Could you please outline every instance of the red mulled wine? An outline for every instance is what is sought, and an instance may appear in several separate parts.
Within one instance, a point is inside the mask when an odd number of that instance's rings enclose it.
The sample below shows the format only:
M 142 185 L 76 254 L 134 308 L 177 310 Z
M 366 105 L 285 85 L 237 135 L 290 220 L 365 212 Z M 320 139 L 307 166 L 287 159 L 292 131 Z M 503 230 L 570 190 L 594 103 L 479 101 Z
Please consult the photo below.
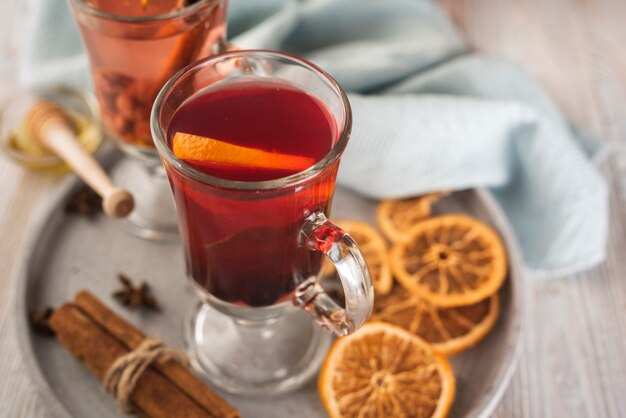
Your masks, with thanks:
M 209 154 L 182 160 L 189 166 L 208 176 L 250 183 L 251 187 L 247 190 L 210 185 L 176 170 L 168 170 L 181 222 L 181 232 L 186 248 L 188 274 L 207 292 L 224 301 L 249 306 L 268 306 L 284 300 L 299 282 L 319 272 L 322 254 L 304 248 L 299 235 L 303 220 L 309 213 L 319 210 L 327 213 L 333 192 L 338 162 L 331 164 L 320 173 L 295 184 L 281 185 L 279 180 L 310 168 L 327 155 L 337 140 L 338 126 L 331 113 L 320 100 L 304 91 L 283 82 L 238 81 L 218 84 L 191 97 L 175 112 L 168 126 L 168 141 L 172 149 L 176 134 L 180 133 L 220 144 L 219 150 L 207 146 Z M 260 154 L 264 160 L 275 158 L 275 164 L 262 164 L 260 158 L 245 159 Z M 268 187 L 258 183 L 272 180 L 276 183 Z M 230 152 L 229 156 L 210 154 L 210 152 Z M 309 166 L 297 166 L 301 161 L 311 161 Z

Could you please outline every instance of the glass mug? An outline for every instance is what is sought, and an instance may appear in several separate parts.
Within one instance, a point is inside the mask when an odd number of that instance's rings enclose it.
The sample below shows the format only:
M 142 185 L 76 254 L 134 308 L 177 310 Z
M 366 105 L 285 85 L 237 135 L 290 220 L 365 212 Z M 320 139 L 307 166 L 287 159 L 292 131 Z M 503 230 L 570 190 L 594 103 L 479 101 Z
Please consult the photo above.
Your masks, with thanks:
M 136 205 L 134 212 L 121 224 L 132 234 L 151 240 L 167 240 L 178 239 L 176 216 L 165 176 L 151 137 L 150 126 L 150 115 L 154 99 L 165 82 L 178 71 L 196 60 L 224 50 L 226 31 L 226 0 L 200 0 L 181 8 L 174 7 L 181 2 L 174 0 L 153 0 L 144 5 L 141 1 L 101 0 L 67 0 L 80 32 L 89 61 L 93 83 L 100 106 L 103 125 L 116 146 L 129 157 L 116 165 L 112 174 L 117 184 L 130 190 L 135 197 Z
M 296 388 L 317 371 L 331 340 L 330 333 L 321 332 L 314 322 L 340 337 L 354 331 L 368 319 L 373 306 L 373 290 L 370 275 L 362 254 L 353 239 L 327 219 L 340 159 L 349 139 L 351 128 L 351 109 L 346 95 L 331 77 L 315 66 L 297 57 L 270 51 L 233 51 L 198 61 L 173 76 L 159 93 L 152 110 L 151 125 L 154 141 L 168 175 L 179 217 L 179 224 L 186 257 L 187 272 L 198 290 L 203 302 L 193 308 L 185 325 L 186 344 L 195 364 L 217 386 L 234 393 L 253 394 L 279 393 Z M 211 176 L 194 168 L 176 157 L 169 145 L 170 125 L 175 112 L 191 98 L 241 82 L 282 83 L 303 91 L 316 98 L 334 119 L 337 126 L 330 151 L 320 160 L 303 171 L 279 179 L 260 181 L 236 181 Z M 324 290 L 317 281 L 324 255 L 334 264 L 345 294 L 345 305 L 340 307 Z

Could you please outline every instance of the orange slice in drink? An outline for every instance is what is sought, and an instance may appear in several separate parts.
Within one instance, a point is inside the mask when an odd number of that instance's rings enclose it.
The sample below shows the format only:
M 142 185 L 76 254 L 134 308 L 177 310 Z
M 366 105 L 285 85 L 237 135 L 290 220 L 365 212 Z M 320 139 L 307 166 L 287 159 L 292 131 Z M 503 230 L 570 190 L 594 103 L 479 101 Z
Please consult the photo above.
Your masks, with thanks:
M 266 151 L 237 145 L 211 138 L 178 132 L 173 137 L 173 153 L 180 159 L 192 161 L 207 161 L 219 164 L 235 165 L 265 169 L 280 169 L 294 171 L 303 171 L 317 162 L 312 158 L 307 157 Z
M 376 214 L 377 221 L 385 235 L 392 241 L 404 241 L 408 240 L 413 226 L 418 222 L 430 216 L 432 204 L 442 197 L 448 194 L 448 192 L 441 192 L 428 194 L 407 199 L 391 200 L 385 200 L 378 206 Z
M 322 368 L 318 384 L 321 399 L 328 413 L 331 418 L 390 417 L 400 417 L 439 418 L 447 416 L 455 394 L 455 380 L 450 365 L 443 355 L 434 351 L 428 343 L 404 330 L 393 325 L 381 322 L 373 322 L 365 325 L 353 335 L 337 339 L 331 349 Z
M 461 215 L 444 215 L 419 222 L 412 230 L 408 241 L 395 244 L 390 253 L 391 270 L 399 283 L 409 291 L 435 305 L 442 307 L 454 307 L 475 304 L 494 294 L 502 284 L 506 276 L 507 262 L 504 247 L 498 235 L 489 227 L 475 219 Z
M 363 222 L 350 220 L 341 220 L 334 222 L 352 237 L 356 242 L 363 253 L 372 277 L 373 284 L 376 294 L 387 294 L 391 289 L 393 281 L 389 264 L 387 244 L 378 231 L 368 224 Z M 332 274 L 332 266 L 327 264 L 326 274 L 330 268 Z
M 432 345 L 435 350 L 447 356 L 459 353 L 477 344 L 489 333 L 498 318 L 499 312 L 499 299 L 497 294 L 475 304 L 453 308 L 439 308 L 411 294 L 401 286 L 395 285 L 389 295 L 376 297 L 372 320 L 389 322 L 402 328 L 420 337 Z

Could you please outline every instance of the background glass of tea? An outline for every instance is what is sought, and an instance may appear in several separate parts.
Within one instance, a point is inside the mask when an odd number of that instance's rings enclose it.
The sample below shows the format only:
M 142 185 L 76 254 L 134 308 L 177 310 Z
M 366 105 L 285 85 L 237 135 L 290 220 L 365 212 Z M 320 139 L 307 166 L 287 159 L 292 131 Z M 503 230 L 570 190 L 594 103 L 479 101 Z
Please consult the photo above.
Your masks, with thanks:
M 125 223 L 130 232 L 148 239 L 168 239 L 177 237 L 176 215 L 165 176 L 151 137 L 149 122 L 152 105 L 160 89 L 173 74 L 191 62 L 223 50 L 226 32 L 226 0 L 201 0 L 192 2 L 177 0 L 151 0 L 145 4 L 140 0 L 68 0 L 88 55 L 96 94 L 100 105 L 103 125 L 119 149 L 132 158 L 119 163 L 112 174 L 117 184 L 130 190 L 135 196 L 136 208 Z
M 204 302 L 193 308 L 185 325 L 186 342 L 195 362 L 216 385 L 230 392 L 252 394 L 284 392 L 300 385 L 317 371 L 330 342 L 330 334 L 324 333 L 305 312 L 324 328 L 340 336 L 354 331 L 369 317 L 374 299 L 369 272 L 360 251 L 352 239 L 327 219 L 340 158 L 347 144 L 351 128 L 351 113 L 346 95 L 332 78 L 311 64 L 293 56 L 269 51 L 238 51 L 218 55 L 201 61 L 175 75 L 165 86 L 155 101 L 151 122 L 154 140 L 170 180 L 178 212 L 188 272 Z M 311 165 L 300 169 L 256 170 L 252 167 L 214 164 L 209 161 L 182 161 L 172 151 L 172 139 L 176 132 L 209 136 L 237 145 L 300 158 L 311 158 Z M 341 307 L 326 294 L 317 281 L 323 256 L 334 262 L 345 293 L 345 306 Z

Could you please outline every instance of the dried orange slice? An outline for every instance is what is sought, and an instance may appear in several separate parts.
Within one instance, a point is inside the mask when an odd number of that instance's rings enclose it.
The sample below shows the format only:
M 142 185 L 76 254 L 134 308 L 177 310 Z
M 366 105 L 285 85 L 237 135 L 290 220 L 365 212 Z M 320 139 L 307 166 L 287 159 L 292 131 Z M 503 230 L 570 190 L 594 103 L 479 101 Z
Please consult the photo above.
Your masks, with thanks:
M 395 285 L 389 295 L 376 297 L 372 320 L 389 322 L 402 328 L 420 337 L 432 345 L 435 350 L 447 356 L 453 355 L 472 347 L 482 340 L 491 330 L 499 315 L 499 299 L 497 294 L 475 304 L 453 308 L 439 308 L 411 294 L 401 286 Z
M 302 171 L 315 164 L 316 161 L 312 158 L 301 156 L 270 152 L 237 145 L 211 138 L 178 132 L 173 137 L 173 152 L 179 159 L 197 161 L 208 161 L 221 164 L 230 164 L 269 169 L 295 170 Z
M 434 351 L 428 343 L 400 328 L 381 322 L 373 322 L 365 325 L 353 335 L 337 339 L 331 349 L 322 368 L 318 384 L 319 393 L 326 410 L 331 418 L 394 417 L 438 418 L 447 416 L 455 394 L 455 380 L 451 367 L 443 355 Z
M 506 276 L 507 264 L 504 247 L 498 235 L 489 227 L 477 220 L 463 215 L 444 215 L 420 222 L 413 228 L 409 241 L 395 244 L 390 253 L 391 270 L 399 283 L 414 294 L 440 307 L 452 307 L 474 304 L 494 294 L 502 284 Z
M 349 234 L 356 242 L 363 253 L 372 277 L 373 284 L 376 294 L 388 294 L 392 287 L 393 282 L 387 254 L 388 250 L 386 241 L 375 228 L 368 224 L 363 222 L 350 220 L 339 220 L 334 223 Z M 333 272 L 332 266 L 327 264 L 325 270 L 326 274 Z
M 431 215 L 431 208 L 432 204 L 442 197 L 448 194 L 448 192 L 438 192 L 407 199 L 393 200 L 385 200 L 380 203 L 377 209 L 376 215 L 377 221 L 385 235 L 392 241 L 405 241 L 409 239 L 411 230 L 417 222 L 426 218 Z

